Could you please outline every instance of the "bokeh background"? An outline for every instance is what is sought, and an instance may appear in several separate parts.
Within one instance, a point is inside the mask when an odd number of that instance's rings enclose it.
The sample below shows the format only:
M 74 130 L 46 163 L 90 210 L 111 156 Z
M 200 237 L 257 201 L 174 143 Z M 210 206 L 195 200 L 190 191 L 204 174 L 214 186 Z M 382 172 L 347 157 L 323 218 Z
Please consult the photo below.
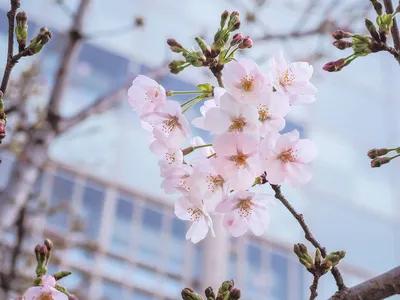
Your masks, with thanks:
M 207 72 L 193 69 L 177 75 L 169 75 L 166 65 L 173 57 L 165 43 L 166 38 L 173 37 L 186 46 L 194 45 L 193 36 L 200 35 L 210 38 L 218 26 L 220 13 L 226 9 L 240 11 L 242 18 L 241 31 L 254 38 L 254 47 L 241 55 L 255 59 L 262 67 L 266 67 L 269 57 L 281 49 L 290 60 L 307 60 L 313 64 L 315 71 L 313 82 L 319 89 L 317 102 L 297 109 L 290 114 L 287 129 L 298 128 L 303 136 L 313 139 L 319 148 L 319 156 L 314 165 L 314 178 L 307 186 L 296 189 L 284 188 L 289 200 L 305 217 L 316 236 L 329 250 L 347 250 L 347 256 L 341 265 L 347 285 L 352 285 L 400 264 L 399 213 L 400 209 L 399 162 L 395 160 L 390 165 L 377 169 L 370 169 L 366 151 L 377 146 L 398 146 L 400 129 L 399 69 L 397 64 L 388 54 L 376 54 L 358 60 L 338 74 L 324 73 L 321 69 L 323 63 L 341 57 L 343 53 L 331 46 L 330 32 L 339 27 L 362 31 L 363 17 L 372 14 L 368 1 L 258 0 L 186 0 L 92 0 L 82 28 L 85 38 L 71 70 L 61 108 L 63 116 L 72 116 L 103 95 L 113 95 L 115 103 L 100 114 L 95 114 L 51 142 L 38 178 L 32 187 L 24 225 L 25 234 L 16 269 L 21 281 L 12 288 L 18 291 L 24 288 L 24 279 L 33 273 L 33 262 L 28 253 L 34 244 L 46 237 L 52 238 L 58 248 L 51 269 L 70 269 L 74 273 L 63 282 L 82 299 L 126 299 L 145 300 L 178 299 L 182 288 L 188 286 L 199 290 L 233 277 L 245 300 L 265 299 L 288 300 L 306 299 L 310 277 L 299 264 L 291 251 L 293 243 L 304 241 L 302 231 L 286 210 L 278 203 L 271 208 L 271 223 L 269 229 L 261 239 L 250 235 L 235 239 L 224 236 L 209 238 L 194 246 L 185 240 L 186 224 L 173 216 L 173 196 L 164 194 L 160 187 L 161 182 L 156 158 L 148 150 L 149 138 L 127 103 L 124 88 L 138 73 L 151 74 L 168 89 L 185 89 L 213 79 Z M 43 24 L 53 32 L 53 38 L 39 57 L 29 58 L 18 64 L 13 75 L 13 86 L 21 88 L 21 84 L 31 87 L 24 99 L 28 112 L 24 118 L 37 114 L 45 107 L 68 37 L 68 31 L 79 1 L 34 0 L 22 1 L 22 8 L 28 13 L 31 37 Z M 20 159 L 18 149 L 22 133 L 11 129 L 8 139 L 1 149 L 0 183 L 3 190 L 17 179 L 10 175 Z M 5 62 L 7 25 L 5 16 L 10 1 L 0 0 L 0 59 Z M 0 238 L 2 263 L 17 242 L 17 231 L 12 228 Z M 320 299 L 325 299 L 334 292 L 335 285 L 331 275 L 321 278 Z M 19 120 L 10 116 L 10 128 Z M 7 267 L 1 267 L 0 272 L 6 273 Z M 188 117 L 197 116 L 193 110 Z

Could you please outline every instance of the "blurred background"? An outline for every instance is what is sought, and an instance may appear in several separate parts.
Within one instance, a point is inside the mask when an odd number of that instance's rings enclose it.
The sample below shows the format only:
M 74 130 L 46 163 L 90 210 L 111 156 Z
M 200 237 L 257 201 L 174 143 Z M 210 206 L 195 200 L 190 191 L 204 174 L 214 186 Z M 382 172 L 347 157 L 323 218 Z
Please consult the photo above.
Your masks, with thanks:
M 362 30 L 365 16 L 372 15 L 368 1 L 263 0 L 181 0 L 92 0 L 87 7 L 78 0 L 37 0 L 20 2 L 28 15 L 30 38 L 42 26 L 47 26 L 54 36 L 39 56 L 26 59 L 15 68 L 6 101 L 9 110 L 8 137 L 1 147 L 0 183 L 3 214 L 9 195 L 16 191 L 26 200 L 18 209 L 15 221 L 0 238 L 0 285 L 4 296 L 26 289 L 34 272 L 33 246 L 47 236 L 55 242 L 56 250 L 51 270 L 68 269 L 74 273 L 64 280 L 64 285 L 83 299 L 114 299 L 157 300 L 178 299 L 182 287 L 192 287 L 199 290 L 233 277 L 245 300 L 265 299 L 288 300 L 306 299 L 311 278 L 302 268 L 291 251 L 293 243 L 304 242 L 302 230 L 278 201 L 271 209 L 271 226 L 261 239 L 250 235 L 235 239 L 224 236 L 206 239 L 195 246 L 185 240 L 186 224 L 173 216 L 173 196 L 163 194 L 156 157 L 148 150 L 149 138 L 127 103 L 126 89 L 133 78 L 140 73 L 153 77 L 170 90 L 189 89 L 196 84 L 213 80 L 209 73 L 197 69 L 170 76 L 165 65 L 173 58 L 164 40 L 173 37 L 186 46 L 194 45 L 194 36 L 212 37 L 219 23 L 219 15 L 224 9 L 241 11 L 242 20 L 241 31 L 254 39 L 254 47 L 244 53 L 265 68 L 271 55 L 282 49 L 290 60 L 306 60 L 313 64 L 315 71 L 313 82 L 319 89 L 317 103 L 295 109 L 290 115 L 286 131 L 297 127 L 303 136 L 313 139 L 321 152 L 314 165 L 314 178 L 307 186 L 297 189 L 283 188 L 289 200 L 304 215 L 318 240 L 330 250 L 347 250 L 346 258 L 340 265 L 346 284 L 352 285 L 400 264 L 399 214 L 400 210 L 399 160 L 379 169 L 370 169 L 366 151 L 377 146 L 398 146 L 400 128 L 399 67 L 389 54 L 377 54 L 359 59 L 339 73 L 322 73 L 321 64 L 345 55 L 332 46 L 330 34 L 334 29 Z M 5 63 L 8 0 L 0 0 L 0 60 Z M 329 274 L 321 279 L 320 298 L 325 299 L 336 291 L 334 281 Z M 78 29 L 83 35 L 74 47 L 70 47 L 72 35 Z M 77 11 L 84 9 L 81 28 L 77 28 Z M 54 119 L 64 121 L 54 129 Z M 198 114 L 194 110 L 187 115 L 191 118 Z

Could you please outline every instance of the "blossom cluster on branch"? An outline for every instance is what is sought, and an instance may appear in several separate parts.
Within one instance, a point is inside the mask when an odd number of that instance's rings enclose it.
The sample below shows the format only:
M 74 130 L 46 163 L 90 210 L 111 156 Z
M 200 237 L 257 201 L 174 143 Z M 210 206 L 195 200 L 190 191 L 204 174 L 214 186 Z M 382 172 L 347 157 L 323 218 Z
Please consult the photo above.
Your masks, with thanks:
M 301 139 L 297 130 L 284 133 L 279 132 L 285 128 L 285 118 L 290 111 L 298 105 L 311 103 L 315 100 L 316 88 L 309 82 L 313 72 L 312 66 L 305 62 L 288 63 L 280 53 L 271 59 L 268 70 L 262 70 L 254 61 L 247 59 L 236 59 L 232 56 L 223 66 L 224 87 L 214 87 L 210 84 L 200 84 L 195 91 L 168 91 L 150 78 L 140 75 L 135 78 L 128 92 L 129 103 L 139 116 L 143 127 L 151 133 L 153 140 L 149 149 L 159 157 L 160 174 L 164 179 L 162 186 L 166 193 L 179 193 L 180 197 L 175 204 L 175 213 L 178 218 L 193 222 L 185 237 L 195 243 L 206 237 L 208 232 L 214 234 L 212 216 L 222 214 L 224 227 L 233 237 L 241 236 L 249 230 L 256 235 L 263 234 L 268 223 L 268 203 L 274 199 L 272 195 L 252 191 L 252 187 L 267 182 L 278 185 L 285 183 L 296 186 L 307 183 L 311 178 L 310 164 L 317 152 L 313 142 L 307 139 Z M 192 125 L 207 132 L 212 139 L 211 143 L 205 143 L 200 136 L 192 138 L 190 123 L 183 113 L 200 102 L 204 102 L 200 108 L 200 116 L 192 120 Z M 194 94 L 197 96 L 181 105 L 168 97 L 181 94 Z M 237 33 L 230 43 L 231 47 L 236 44 Z M 188 155 L 197 149 L 201 150 L 199 155 Z

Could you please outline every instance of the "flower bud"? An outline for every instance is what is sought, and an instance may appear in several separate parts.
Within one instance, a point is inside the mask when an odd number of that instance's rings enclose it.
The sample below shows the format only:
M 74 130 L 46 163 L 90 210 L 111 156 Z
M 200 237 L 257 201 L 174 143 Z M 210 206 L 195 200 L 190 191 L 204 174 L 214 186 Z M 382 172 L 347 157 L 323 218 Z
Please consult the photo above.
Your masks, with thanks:
M 233 288 L 234 284 L 234 281 L 232 280 L 228 280 L 223 282 L 220 288 L 220 291 L 225 292 L 225 291 L 229 291 Z
M 31 54 L 35 54 L 41 51 L 42 47 L 51 39 L 51 33 L 46 27 L 42 27 L 40 30 L 39 34 L 33 39 L 31 41 L 29 47 L 31 51 Z
M 240 49 L 251 48 L 253 45 L 253 40 L 248 36 L 244 38 L 242 42 L 239 46 Z
M 50 251 L 53 249 L 53 242 L 49 239 L 45 239 L 44 244 L 47 248 L 49 252 Z
M 205 295 L 207 299 L 208 300 L 215 300 L 215 294 L 212 287 L 208 287 L 205 291 Z
M 168 67 L 169 67 L 171 73 L 176 74 L 177 74 L 183 70 L 187 67 L 187 65 L 186 61 L 180 60 L 175 60 L 170 63 L 169 63 Z
M 393 25 L 393 15 L 391 14 L 381 14 L 383 15 L 378 15 L 377 20 L 376 20 L 380 30 L 381 31 L 385 33 L 388 33 Z
M 367 36 L 358 35 L 354 35 L 352 39 L 353 46 L 352 46 L 354 53 L 358 55 L 359 56 L 364 56 L 370 53 L 371 53 L 370 45 L 371 43 L 371 38 Z
M 339 60 L 326 63 L 323 67 L 323 70 L 330 72 L 335 72 L 339 71 L 347 64 L 345 59 L 341 58 L 343 59 L 339 59 Z
M 181 295 L 183 300 L 202 300 L 202 298 L 199 294 L 195 293 L 192 289 L 188 288 L 186 288 L 182 290 Z
M 231 44 L 229 45 L 233 46 L 241 43 L 244 38 L 244 35 L 241 33 L 236 33 L 233 37 L 231 41 Z
M 333 45 L 337 48 L 341 50 L 343 50 L 347 48 L 351 48 L 352 46 L 352 42 L 347 41 L 343 40 L 335 40 L 333 43 Z
M 371 162 L 371 167 L 373 168 L 380 167 L 381 165 L 389 163 L 391 159 L 390 157 L 378 157 L 374 159 Z
M 15 31 L 16 37 L 19 47 L 19 51 L 21 51 L 26 48 L 26 43 L 28 32 L 27 16 L 25 12 L 21 11 L 16 14 L 16 24 Z
M 381 15 L 383 11 L 383 7 L 381 3 L 377 0 L 370 0 L 375 10 L 378 15 Z
M 211 49 L 204 40 L 200 37 L 195 37 L 195 39 L 201 50 L 206 57 L 209 57 L 211 54 Z
M 226 21 L 229 16 L 229 13 L 226 9 L 221 15 L 220 23 L 220 27 L 223 28 L 224 28 L 224 27 L 226 23 Z
M 365 19 L 365 25 L 367 29 L 370 33 L 374 40 L 379 41 L 380 39 L 380 37 L 377 31 L 375 26 L 371 20 L 367 19 Z
M 228 30 L 232 32 L 240 28 L 240 19 L 239 12 L 237 11 L 233 11 L 230 16 L 230 18 L 228 22 Z
M 6 122 L 4 120 L 0 120 L 0 141 L 4 139 L 6 136 Z
M 303 244 L 299 243 L 297 244 L 295 244 L 293 250 L 297 256 L 299 260 L 299 262 L 305 266 L 307 270 L 311 270 L 314 266 L 314 262 L 312 258 L 308 253 L 307 247 Z
M 330 270 L 331 268 L 337 266 L 340 261 L 340 260 L 344 258 L 346 253 L 345 251 L 336 251 L 327 255 L 324 260 L 321 266 L 324 272 L 326 272 Z
M 319 266 L 321 264 L 322 258 L 321 252 L 319 248 L 316 248 L 315 256 L 314 260 L 314 264 L 315 266 Z
M 345 38 L 350 38 L 352 35 L 352 33 L 346 32 L 342 30 L 337 30 L 332 33 L 332 37 L 337 40 L 339 40 Z
M 169 46 L 172 52 L 179 53 L 183 51 L 184 49 L 184 47 L 174 39 L 170 38 L 171 39 L 167 39 L 167 43 Z
M 232 290 L 230 292 L 229 296 L 229 300 L 239 300 L 241 296 L 241 292 L 240 290 L 236 288 L 232 288 Z
M 389 153 L 389 149 L 384 148 L 380 148 L 378 149 L 374 148 L 374 149 L 369 150 L 367 154 L 369 158 L 373 159 L 380 156 L 385 155 L 388 153 Z

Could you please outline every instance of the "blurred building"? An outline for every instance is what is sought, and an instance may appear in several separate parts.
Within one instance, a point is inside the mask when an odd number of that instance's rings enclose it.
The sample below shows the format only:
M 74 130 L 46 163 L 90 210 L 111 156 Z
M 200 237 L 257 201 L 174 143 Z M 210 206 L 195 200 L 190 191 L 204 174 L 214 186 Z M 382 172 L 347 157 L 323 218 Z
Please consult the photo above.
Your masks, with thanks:
M 43 200 L 53 209 L 46 219 L 43 233 L 66 247 L 57 254 L 53 269 L 70 269 L 74 273 L 64 281 L 67 287 L 89 300 L 122 299 L 146 300 L 151 299 L 179 299 L 180 290 L 185 286 L 201 290 L 209 284 L 212 266 L 220 276 L 225 273 L 227 279 L 233 278 L 243 293 L 243 299 L 301 300 L 306 298 L 310 277 L 299 264 L 291 251 L 292 243 L 303 241 L 303 236 L 297 225 L 278 204 L 271 210 L 272 220 L 271 228 L 264 238 L 256 238 L 250 235 L 236 239 L 226 238 L 209 239 L 194 246 L 185 240 L 187 225 L 174 217 L 172 197 L 163 194 L 159 187 L 160 181 L 155 159 L 147 149 L 146 135 L 139 127 L 139 122 L 125 103 L 125 99 L 121 99 L 121 106 L 99 117 L 93 118 L 55 143 L 51 150 L 52 162 L 48 164 L 35 188 Z M 344 105 L 345 96 L 352 97 L 355 103 L 346 103 L 347 108 L 358 105 L 357 99 L 380 93 L 363 89 L 357 77 L 350 73 L 339 78 L 344 90 L 357 83 L 363 92 L 345 95 L 332 93 L 332 87 L 322 84 L 320 98 L 339 101 L 333 107 L 326 103 L 300 117 L 295 115 L 290 126 L 300 128 L 304 136 L 313 136 L 334 162 L 322 158 L 316 165 L 316 180 L 304 191 L 288 191 L 290 198 L 305 215 L 321 240 L 330 250 L 347 249 L 350 257 L 342 265 L 346 282 L 351 285 L 399 262 L 398 213 L 393 213 L 390 204 L 388 209 L 372 204 L 370 191 L 373 178 L 358 173 L 342 160 L 353 161 L 343 155 L 356 146 L 365 146 L 366 142 L 357 140 L 357 132 L 345 137 L 355 120 L 349 120 L 340 127 L 336 118 L 330 115 L 338 105 Z M 107 49 L 90 43 L 83 47 L 68 90 L 64 107 L 65 114 L 72 114 L 106 91 L 116 87 L 135 74 L 146 71 L 146 67 Z M 42 61 L 43 72 L 50 84 L 64 38 L 56 34 Z M 168 75 L 160 80 L 167 88 L 184 89 L 192 84 Z M 327 275 L 321 281 L 321 297 L 326 297 L 333 292 L 334 281 Z M 398 199 L 393 186 L 380 183 L 379 190 L 384 192 L 385 199 Z M 226 260 L 210 266 L 209 261 L 214 251 Z M 320 122 L 317 129 L 310 128 L 307 118 L 312 115 Z M 3 170 L 12 167 L 12 157 L 4 155 Z M 4 19 L 0 19 L 0 38 L 5 41 Z M 0 172 L 0 183 L 7 184 L 6 172 Z M 377 107 L 371 107 L 367 114 L 373 110 L 376 116 Z M 354 73 L 366 71 L 355 67 Z M 347 194 L 350 189 L 359 194 Z M 385 116 L 385 108 L 378 110 Z M 353 202 L 355 196 L 360 202 Z M 36 26 L 32 23 L 32 33 Z M 383 76 L 380 72 L 376 78 Z

